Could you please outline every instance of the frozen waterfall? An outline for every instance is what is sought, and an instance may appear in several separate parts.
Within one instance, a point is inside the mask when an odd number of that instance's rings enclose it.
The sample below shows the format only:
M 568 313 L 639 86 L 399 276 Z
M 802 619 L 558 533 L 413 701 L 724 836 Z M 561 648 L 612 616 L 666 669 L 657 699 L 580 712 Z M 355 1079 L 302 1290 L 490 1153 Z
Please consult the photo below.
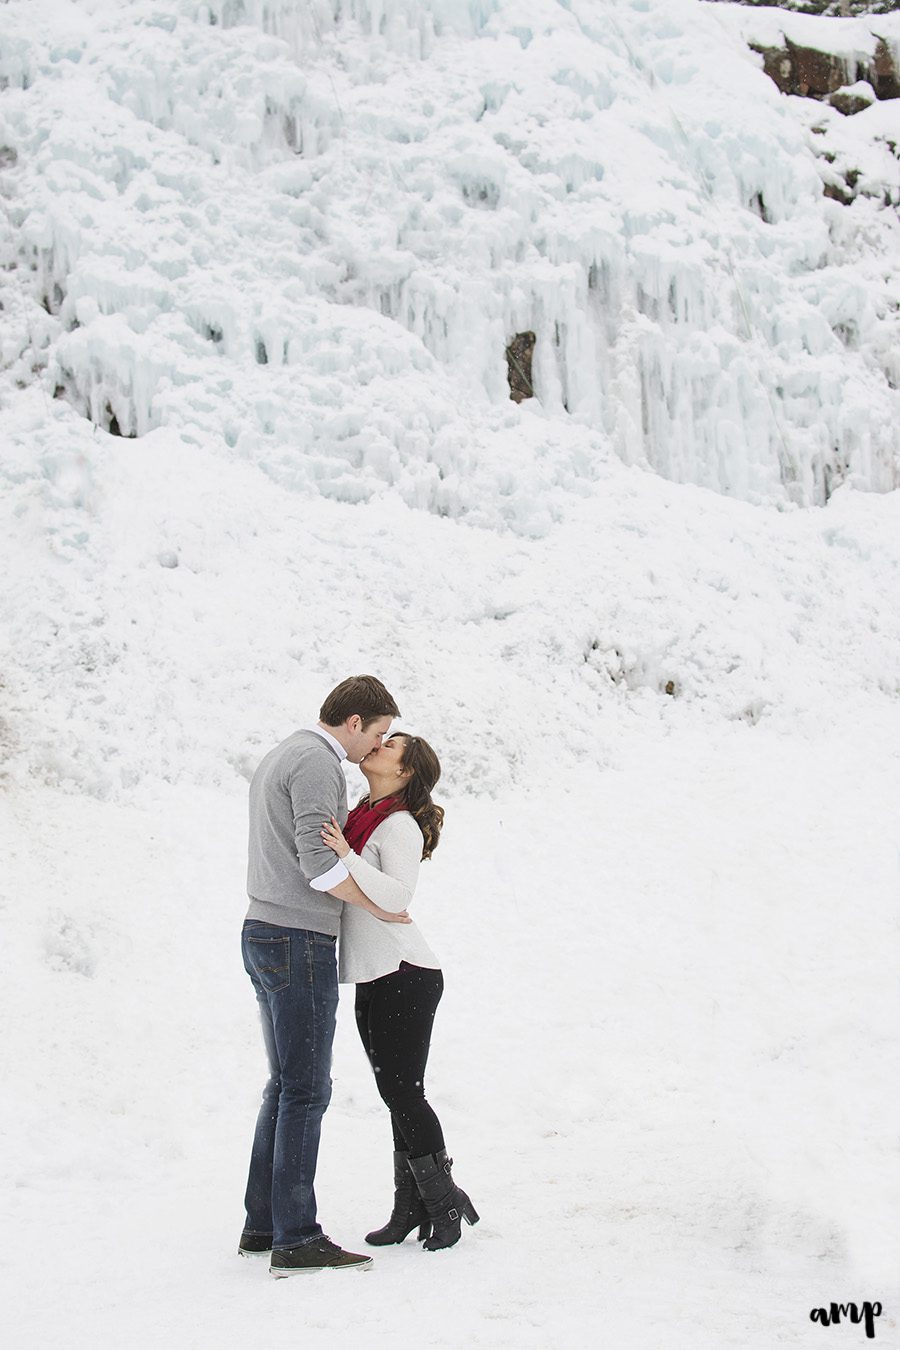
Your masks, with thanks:
M 900 171 L 881 104 L 853 118 L 779 94 L 720 4 L 699 8 L 695 0 L 527 0 L 221 0 L 91 5 L 90 23 L 78 6 L 54 7 L 46 25 L 33 22 L 39 4 L 7 6 L 2 50 L 4 181 L 8 208 L 5 368 L 21 386 L 32 380 L 107 431 L 137 437 L 158 426 L 179 427 L 189 443 L 213 435 L 284 482 L 356 502 L 391 486 L 411 505 L 450 515 L 470 513 L 489 491 L 532 500 L 546 485 L 588 480 L 610 451 L 631 464 L 753 502 L 821 504 L 841 481 L 880 492 L 899 485 Z M 504 351 L 516 333 L 534 332 L 533 399 L 511 404 Z M 495 449 L 515 428 L 544 446 L 542 477 Z M 824 193 L 836 157 L 853 160 L 860 185 L 851 202 Z M 525 521 L 513 505 L 506 523 Z

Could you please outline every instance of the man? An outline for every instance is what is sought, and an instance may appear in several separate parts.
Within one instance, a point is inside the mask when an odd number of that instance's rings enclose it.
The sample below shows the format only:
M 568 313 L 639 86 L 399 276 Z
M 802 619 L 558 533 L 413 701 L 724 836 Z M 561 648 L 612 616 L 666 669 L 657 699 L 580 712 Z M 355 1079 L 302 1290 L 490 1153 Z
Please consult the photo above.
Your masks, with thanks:
M 399 709 L 386 687 L 371 675 L 345 679 L 325 699 L 317 726 L 295 732 L 263 758 L 251 782 L 248 884 L 250 903 L 242 934 L 243 959 L 257 996 L 270 1072 L 256 1126 L 245 1201 L 247 1218 L 238 1249 L 242 1255 L 271 1254 L 270 1274 L 280 1276 L 323 1269 L 363 1268 L 372 1265 L 371 1258 L 345 1251 L 325 1236 L 317 1220 L 314 1181 L 322 1117 L 331 1096 L 330 1068 L 338 995 L 335 948 L 343 902 L 360 905 L 388 921 L 408 922 L 408 916 L 387 914 L 369 901 L 321 838 L 322 825 L 334 816 L 343 827 L 347 816 L 347 795 L 341 760 L 358 763 L 382 741 Z

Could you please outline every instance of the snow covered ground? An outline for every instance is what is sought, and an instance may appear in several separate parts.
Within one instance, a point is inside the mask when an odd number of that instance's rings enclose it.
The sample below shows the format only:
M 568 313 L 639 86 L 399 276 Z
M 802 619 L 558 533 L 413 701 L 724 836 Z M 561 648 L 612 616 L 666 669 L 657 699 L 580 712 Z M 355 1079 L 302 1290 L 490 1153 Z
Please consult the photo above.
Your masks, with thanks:
M 453 1252 L 429 1256 L 412 1244 L 377 1254 L 373 1272 L 280 1284 L 235 1255 L 246 1154 L 262 1069 L 251 993 L 236 950 L 243 862 L 244 793 L 172 787 L 126 807 L 37 788 L 5 800 L 3 848 L 16 882 L 5 882 L 5 951 L 14 979 L 5 983 L 4 1170 L 8 1184 L 5 1315 L 20 1341 L 42 1345 L 239 1346 L 261 1334 L 311 1337 L 313 1344 L 561 1346 L 593 1339 L 619 1347 L 813 1345 L 809 1309 L 833 1299 L 882 1299 L 879 1341 L 896 1344 L 896 806 L 896 718 L 835 723 L 818 738 L 774 736 L 761 724 L 654 733 L 638 723 L 627 739 L 628 760 L 600 776 L 559 758 L 561 786 L 479 801 L 449 798 L 449 829 L 415 903 L 421 924 L 444 958 L 448 985 L 432 1053 L 431 1086 L 462 1179 L 484 1217 Z M 318 1185 L 322 1215 L 330 1234 L 352 1247 L 389 1206 L 390 1139 L 344 1004 Z M 542 839 L 548 834 L 566 875 L 560 884 Z
M 777 93 L 717 5 L 544 3 L 160 4 L 35 0 L 3 6 L 2 175 L 7 208 L 0 413 L 4 602 L 0 609 L 0 889 L 4 961 L 0 1164 L 10 1238 L 0 1257 L 13 1344 L 229 1349 L 272 1336 L 323 1345 L 710 1347 L 806 1346 L 863 1332 L 813 1326 L 811 1307 L 879 1299 L 878 1342 L 898 1345 L 896 1098 L 900 753 L 900 497 L 896 489 L 898 238 L 892 104 L 849 118 Z M 482 1221 L 451 1253 L 386 1250 L 369 1273 L 280 1282 L 235 1255 L 247 1152 L 263 1072 L 252 994 L 240 964 L 246 786 L 256 760 L 346 673 L 375 671 L 443 757 L 447 832 L 416 897 L 416 918 L 445 963 L 447 991 L 436 1025 L 430 1092 Z M 349 1247 L 388 1212 L 391 1143 L 346 1004 L 341 1017 L 318 1189 L 326 1230 Z M 535 326 L 537 401 L 506 401 L 504 343 Z M 822 136 L 871 189 L 847 205 L 822 197 Z

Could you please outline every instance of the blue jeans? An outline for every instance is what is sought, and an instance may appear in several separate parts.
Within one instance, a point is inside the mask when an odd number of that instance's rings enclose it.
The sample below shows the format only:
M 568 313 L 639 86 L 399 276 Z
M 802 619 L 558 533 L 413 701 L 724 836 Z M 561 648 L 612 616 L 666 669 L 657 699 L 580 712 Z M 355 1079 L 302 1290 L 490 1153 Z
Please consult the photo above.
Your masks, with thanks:
M 314 1182 L 322 1118 L 331 1097 L 331 1063 L 338 997 L 335 938 L 318 932 L 287 928 L 248 919 L 242 927 L 243 962 L 256 991 L 270 1073 L 256 1125 L 247 1187 L 245 1232 L 273 1237 L 273 1250 L 285 1249 L 311 1241 L 323 1233 L 316 1217 Z

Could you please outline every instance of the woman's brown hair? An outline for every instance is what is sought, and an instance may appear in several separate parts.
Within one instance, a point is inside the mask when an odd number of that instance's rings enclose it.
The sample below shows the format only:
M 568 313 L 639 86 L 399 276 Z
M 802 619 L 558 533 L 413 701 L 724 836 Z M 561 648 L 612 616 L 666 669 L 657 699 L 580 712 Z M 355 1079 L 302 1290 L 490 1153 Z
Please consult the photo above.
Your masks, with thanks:
M 430 858 L 438 844 L 444 818 L 444 809 L 432 801 L 431 792 L 441 776 L 441 766 L 435 751 L 423 738 L 401 731 L 397 731 L 390 734 L 404 737 L 405 744 L 401 764 L 402 768 L 411 772 L 412 776 L 406 786 L 404 795 L 408 808 L 422 831 L 424 839 L 423 860 Z

